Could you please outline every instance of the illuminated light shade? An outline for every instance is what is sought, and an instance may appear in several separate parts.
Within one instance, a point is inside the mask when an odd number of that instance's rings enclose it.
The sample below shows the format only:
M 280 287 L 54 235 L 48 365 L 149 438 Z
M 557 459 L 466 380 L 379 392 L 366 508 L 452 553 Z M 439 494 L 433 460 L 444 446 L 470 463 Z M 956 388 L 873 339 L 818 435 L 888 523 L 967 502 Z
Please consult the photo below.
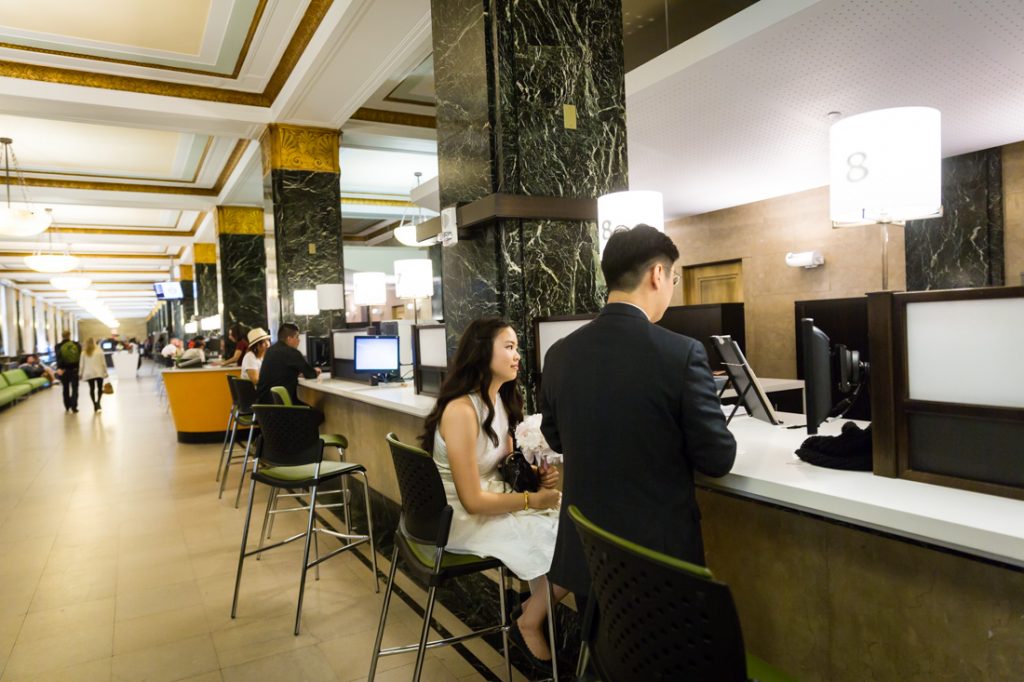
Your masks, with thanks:
M 612 234 L 620 229 L 631 229 L 642 223 L 651 226 L 664 233 L 664 214 L 662 193 L 656 191 L 638 190 L 611 193 L 598 197 L 598 221 L 599 253 L 602 254 Z
M 199 323 L 195 321 L 191 321 L 184 324 L 184 331 L 188 334 L 196 334 L 199 330 Z
M 370 306 L 383 305 L 387 302 L 386 281 L 386 272 L 358 272 L 353 275 L 354 292 L 352 301 L 358 306 Z
M 202 318 L 200 322 L 200 326 L 203 331 L 211 331 L 220 329 L 221 325 L 221 319 L 219 314 Z
M 22 195 L 27 199 L 27 189 L 12 148 L 12 138 L 0 137 L 4 167 L 3 174 L 6 193 L 6 201 L 4 206 L 0 207 L 0 235 L 21 237 L 38 235 L 45 231 L 52 222 L 51 216 L 46 212 L 33 211 L 29 208 L 16 208 L 11 206 L 12 184 L 12 164 L 13 166 L 13 182 L 19 184 Z
M 61 273 L 73 270 L 77 264 L 77 259 L 73 256 L 65 254 L 37 254 L 23 258 L 26 264 L 30 268 L 38 272 L 49 273 Z
M 320 311 L 317 304 L 317 293 L 315 289 L 308 290 L 293 290 L 293 314 L 306 316 L 311 315 L 318 315 Z
M 98 298 L 98 294 L 95 290 L 89 289 L 82 289 L 78 290 L 72 290 L 67 292 L 69 297 L 77 301 L 94 300 Z
M 831 126 L 829 135 L 830 163 L 830 213 L 834 226 L 903 222 L 909 220 L 941 216 L 941 115 L 937 109 L 926 107 L 898 107 L 867 112 L 840 120 Z
M 395 290 L 397 298 L 407 298 L 416 299 L 429 297 L 434 295 L 432 261 L 428 259 L 404 259 L 394 261 L 395 285 Z
M 344 309 L 345 295 L 344 284 L 330 283 L 332 284 L 320 284 L 316 286 L 317 306 L 319 310 L 340 310 Z
M 85 289 L 91 286 L 92 282 L 90 278 L 82 276 L 59 276 L 50 279 L 51 285 L 59 289 L 70 291 Z

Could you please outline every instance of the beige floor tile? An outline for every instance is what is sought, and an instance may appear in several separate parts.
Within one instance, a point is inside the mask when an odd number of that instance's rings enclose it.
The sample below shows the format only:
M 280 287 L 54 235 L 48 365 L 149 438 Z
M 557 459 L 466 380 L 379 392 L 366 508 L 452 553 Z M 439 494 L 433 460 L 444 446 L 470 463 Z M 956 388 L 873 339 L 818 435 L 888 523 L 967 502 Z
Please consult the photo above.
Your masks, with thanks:
M 10 616 L 25 615 L 32 601 L 37 587 L 41 578 L 37 577 L 23 577 L 7 580 L 0 580 L 0 619 Z
M 222 669 L 223 679 L 227 682 L 250 682 L 254 680 L 305 680 L 314 681 L 335 679 L 333 670 L 322 652 L 314 645 L 298 649 L 274 654 L 235 666 Z
M 0 618 L 0 673 L 2 673 L 4 667 L 17 638 L 24 620 L 23 616 L 9 616 L 11 617 Z
M 97 566 L 88 570 L 78 570 L 61 574 L 44 573 L 40 581 L 29 609 L 32 612 L 42 611 L 114 597 L 116 593 L 117 575 L 115 567 L 112 563 L 108 566 Z
M 192 677 L 185 678 L 180 682 L 222 682 L 224 678 L 219 670 L 205 673 Z
M 318 646 L 330 663 L 339 681 L 344 682 L 364 678 L 368 675 L 372 654 L 372 649 L 376 636 L 376 627 L 370 630 L 364 630 L 340 636 L 321 642 Z M 382 648 L 407 645 L 418 641 L 418 630 L 414 627 L 402 624 L 388 624 L 382 642 Z M 407 665 L 415 660 L 415 653 L 379 657 L 377 671 L 380 673 Z
M 112 659 L 108 657 L 88 662 L 81 663 L 57 670 L 48 670 L 37 674 L 19 675 L 10 674 L 3 677 L 4 682 L 52 682 L 56 680 L 63 682 L 108 682 L 111 678 Z
M 184 554 L 182 559 L 163 563 L 147 565 L 130 565 L 120 564 L 117 576 L 117 593 L 127 593 L 166 586 L 194 580 L 194 573 L 191 562 Z
M 113 656 L 113 680 L 122 680 L 128 682 L 175 680 L 217 670 L 219 666 L 211 637 L 207 633 L 199 636 L 119 655 Z
M 113 627 L 89 627 L 85 625 L 79 625 L 65 633 L 52 637 L 16 642 L 4 671 L 4 681 L 30 675 L 38 675 L 110 657 L 112 652 Z M 55 673 L 52 679 L 58 679 Z
M 118 655 L 194 637 L 209 632 L 209 628 L 204 609 L 201 605 L 186 608 L 166 611 L 132 619 L 116 621 L 114 628 L 114 654 Z
M 17 643 L 57 637 L 62 635 L 90 630 L 112 630 L 115 600 L 111 598 L 62 606 L 57 608 L 28 613 L 24 621 Z
M 427 655 L 421 674 L 421 682 L 459 682 L 457 678 L 444 666 L 442 662 L 431 653 Z M 415 667 L 415 658 L 412 663 L 380 673 L 375 676 L 375 682 L 407 682 L 412 678 Z M 366 680 L 365 676 L 356 680 Z
M 167 611 L 193 606 L 202 605 L 202 597 L 198 586 L 195 581 L 190 581 L 126 593 L 117 593 L 116 620 L 128 620 Z
M 219 660 L 222 668 L 228 668 L 271 655 L 311 646 L 318 643 L 318 639 L 307 630 L 297 636 L 293 635 L 294 621 L 294 611 L 288 611 L 263 619 L 241 622 L 235 621 L 235 626 L 213 632 L 213 637 Z

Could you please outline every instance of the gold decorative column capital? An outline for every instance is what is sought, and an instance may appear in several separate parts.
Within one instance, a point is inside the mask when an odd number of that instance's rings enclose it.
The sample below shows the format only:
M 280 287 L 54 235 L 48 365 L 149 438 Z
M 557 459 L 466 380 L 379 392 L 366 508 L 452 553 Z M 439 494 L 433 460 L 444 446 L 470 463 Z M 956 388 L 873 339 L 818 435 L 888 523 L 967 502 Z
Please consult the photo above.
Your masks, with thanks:
M 293 170 L 339 173 L 339 156 L 340 134 L 339 130 L 279 124 L 270 124 L 260 139 L 264 176 L 272 170 Z
M 196 264 L 214 264 L 217 262 L 216 253 L 216 245 L 207 243 L 196 243 L 194 246 L 194 259 Z
M 264 210 L 258 207 L 236 206 L 216 206 L 216 228 L 218 234 L 238 234 L 263 235 L 264 231 L 263 221 L 264 217 Z
M 189 264 L 179 264 L 179 279 L 184 280 L 193 280 L 194 276 L 193 265 Z

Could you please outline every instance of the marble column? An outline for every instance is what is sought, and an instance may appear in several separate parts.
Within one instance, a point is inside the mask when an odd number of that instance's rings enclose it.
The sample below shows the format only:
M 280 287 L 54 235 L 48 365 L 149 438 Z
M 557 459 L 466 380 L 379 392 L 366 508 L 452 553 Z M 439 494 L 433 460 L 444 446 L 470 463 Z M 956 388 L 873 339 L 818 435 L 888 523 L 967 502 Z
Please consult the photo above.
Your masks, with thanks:
M 919 290 L 995 286 L 1004 284 L 1002 157 L 1002 148 L 994 148 L 942 159 L 942 192 L 943 216 L 935 219 L 908 221 L 905 230 L 905 254 L 908 291 Z
M 183 296 L 181 303 L 182 315 L 185 322 L 190 321 L 196 314 L 195 285 L 195 269 L 193 265 L 189 264 L 180 264 L 178 267 L 178 278 L 181 285 Z
M 269 126 L 261 139 L 264 177 L 264 209 L 266 218 L 274 223 L 273 237 L 267 236 L 266 248 L 268 267 L 268 320 L 276 327 L 278 322 L 296 322 L 305 331 L 317 335 L 327 335 L 331 323 L 329 311 L 312 317 L 295 319 L 293 291 L 315 289 L 317 284 L 344 282 L 343 248 L 340 205 L 339 134 L 336 130 L 275 124 Z
M 627 189 L 626 130 L 621 5 L 619 0 L 554 0 L 540 4 L 505 0 L 432 0 L 434 61 L 436 82 L 440 201 L 442 207 L 471 202 L 493 193 L 580 198 Z M 483 315 L 503 315 L 515 325 L 524 357 L 523 378 L 529 404 L 533 394 L 532 322 L 536 317 L 599 311 L 605 299 L 597 252 L 596 224 L 582 221 L 502 219 L 480 229 L 443 251 L 444 313 L 451 349 L 470 320 Z
M 200 318 L 207 317 L 218 314 L 220 309 L 217 281 L 218 282 L 216 245 L 207 243 L 195 243 L 194 248 L 195 272 L 195 300 L 197 313 Z
M 218 260 L 218 281 L 222 310 L 221 321 L 225 339 L 228 329 L 235 324 L 240 324 L 247 328 L 267 326 L 266 281 L 266 255 L 263 224 L 264 214 L 262 207 L 218 206 L 216 215 Z

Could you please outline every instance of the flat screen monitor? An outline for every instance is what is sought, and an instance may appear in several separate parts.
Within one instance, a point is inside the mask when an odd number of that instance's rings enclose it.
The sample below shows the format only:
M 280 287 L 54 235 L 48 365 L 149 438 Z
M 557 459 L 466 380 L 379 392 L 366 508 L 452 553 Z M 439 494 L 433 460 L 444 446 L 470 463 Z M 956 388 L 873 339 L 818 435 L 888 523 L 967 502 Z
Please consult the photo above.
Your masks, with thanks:
M 710 338 L 726 372 L 740 401 L 750 416 L 774 425 L 781 424 L 766 394 L 738 345 L 731 337 L 714 335 Z
M 183 298 L 183 293 L 180 281 L 168 281 L 166 282 L 158 282 L 153 284 L 154 291 L 158 300 L 177 300 Z
M 832 367 L 829 337 L 814 325 L 814 319 L 805 318 L 800 321 L 801 342 L 803 351 L 802 364 L 802 372 L 805 384 L 805 409 L 808 434 L 813 435 L 817 433 L 819 425 L 827 419 L 832 407 Z
M 399 368 L 399 337 L 369 336 L 355 336 L 354 341 L 354 367 L 356 372 L 372 372 L 376 373 L 389 372 L 397 372 Z

